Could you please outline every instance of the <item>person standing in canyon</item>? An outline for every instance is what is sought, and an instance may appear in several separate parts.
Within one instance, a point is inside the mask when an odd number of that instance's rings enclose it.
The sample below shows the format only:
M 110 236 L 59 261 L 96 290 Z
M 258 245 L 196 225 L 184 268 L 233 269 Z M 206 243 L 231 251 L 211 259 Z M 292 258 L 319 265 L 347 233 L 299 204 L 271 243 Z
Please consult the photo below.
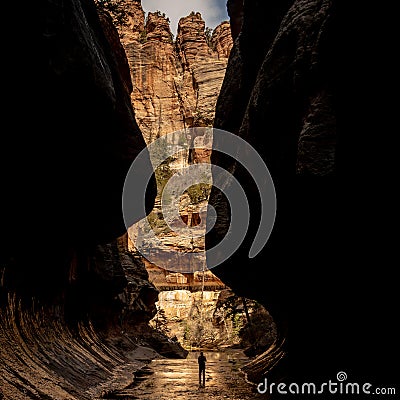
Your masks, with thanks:
M 199 386 L 205 387 L 205 375 L 206 361 L 207 361 L 205 356 L 204 356 L 203 352 L 200 352 L 200 356 L 198 357 L 199 373 Z

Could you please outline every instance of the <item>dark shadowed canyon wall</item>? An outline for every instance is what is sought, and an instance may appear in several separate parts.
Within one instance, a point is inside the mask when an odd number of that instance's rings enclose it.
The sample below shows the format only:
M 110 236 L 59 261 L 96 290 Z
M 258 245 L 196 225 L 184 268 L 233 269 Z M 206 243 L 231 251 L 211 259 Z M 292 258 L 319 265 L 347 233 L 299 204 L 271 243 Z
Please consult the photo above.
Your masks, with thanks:
M 7 43 L 6 79 L 3 94 L 7 100 L 4 109 L 4 122 L 9 128 L 2 141 L 1 173 L 2 189 L 1 210 L 0 301 L 0 397 L 10 399 L 43 398 L 93 398 L 101 394 L 95 388 L 112 378 L 114 369 L 124 363 L 139 366 L 132 353 L 139 346 L 129 338 L 129 331 L 146 324 L 153 316 L 158 292 L 148 281 L 148 275 L 142 263 L 128 254 L 121 207 L 121 194 L 127 170 L 139 152 L 146 146 L 136 122 L 130 100 L 132 87 L 127 61 L 116 31 L 104 15 L 100 18 L 92 1 L 45 1 L 33 7 L 29 4 L 8 5 L 7 15 L 20 15 L 21 27 Z M 147 209 L 152 209 L 156 187 L 152 180 L 146 201 Z
M 249 260 L 248 253 L 260 219 L 257 189 L 245 170 L 220 154 L 214 153 L 211 161 L 232 170 L 252 200 L 250 228 L 241 250 L 212 271 L 237 293 L 260 300 L 277 320 L 284 340 L 274 355 L 262 358 L 247 370 L 256 381 L 280 359 L 269 377 L 303 378 L 304 382 L 335 377 L 339 370 L 350 372 L 355 379 L 394 384 L 390 360 L 395 340 L 393 316 L 395 312 L 392 259 L 394 253 L 389 225 L 396 211 L 391 204 L 395 178 L 394 156 L 387 153 L 388 118 L 390 114 L 380 102 L 387 97 L 387 86 L 381 86 L 390 36 L 386 29 L 369 29 L 367 21 L 375 20 L 376 8 L 325 0 L 263 1 L 229 0 L 228 4 L 233 32 L 236 38 L 217 105 L 215 127 L 230 131 L 244 138 L 254 146 L 266 163 L 275 182 L 278 207 L 275 228 L 267 245 L 257 257 Z M 225 235 L 230 216 L 226 198 L 213 189 L 210 201 L 219 214 L 216 226 L 206 238 L 206 246 L 211 247 Z M 383 44 L 374 55 L 372 48 L 378 42 Z
M 122 35 L 124 48 L 108 14 L 97 11 L 92 0 L 66 1 L 44 1 L 39 6 L 25 2 L 7 6 L 5 14 L 19 17 L 20 27 L 7 42 L 7 50 L 4 123 L 11 128 L 2 141 L 1 169 L 2 173 L 2 248 L 0 256 L 0 325 L 1 359 L 0 398 L 93 398 L 105 383 L 125 376 L 119 366 L 124 363 L 134 370 L 138 367 L 135 352 L 139 345 L 149 345 L 161 355 L 182 357 L 185 353 L 179 345 L 168 343 L 163 336 L 152 331 L 146 324 L 154 315 L 158 291 L 149 281 L 143 262 L 128 252 L 121 207 L 122 188 L 129 167 L 146 142 L 164 133 L 198 123 L 210 125 L 214 117 L 215 103 L 222 81 L 232 43 L 229 23 L 221 24 L 208 39 L 204 32 L 205 24 L 198 12 L 181 21 L 178 43 L 174 45 L 167 18 L 159 13 L 151 13 L 145 25 L 144 15 L 139 1 L 126 1 L 129 23 Z M 155 196 L 155 184 L 152 180 L 146 196 L 146 210 L 152 210 Z

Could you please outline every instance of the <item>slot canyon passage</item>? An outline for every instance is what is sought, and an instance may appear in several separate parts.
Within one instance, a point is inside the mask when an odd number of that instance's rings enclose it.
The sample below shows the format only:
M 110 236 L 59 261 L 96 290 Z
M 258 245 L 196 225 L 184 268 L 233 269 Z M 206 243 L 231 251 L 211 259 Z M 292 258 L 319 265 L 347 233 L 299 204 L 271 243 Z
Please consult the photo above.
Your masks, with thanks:
M 181 19 L 176 37 L 171 34 L 168 17 L 155 10 L 146 16 L 140 1 L 44 0 L 38 5 L 33 2 L 6 2 L 3 13 L 15 21 L 6 34 L 3 89 L 2 184 L 0 275 L 0 399 L 191 399 L 266 399 L 283 397 L 283 393 L 261 394 L 255 389 L 260 382 L 328 382 L 344 371 L 349 382 L 370 383 L 373 388 L 395 388 L 398 381 L 396 364 L 398 300 L 395 274 L 396 246 L 392 228 L 395 214 L 396 148 L 391 142 L 394 113 L 389 112 L 387 89 L 393 87 L 386 55 L 391 54 L 389 12 L 357 1 L 346 4 L 337 0 L 227 0 L 229 19 L 210 31 L 197 10 Z M 137 252 L 134 241 L 145 218 L 171 253 L 203 252 L 219 243 L 228 232 L 231 218 L 228 199 L 212 186 L 191 186 L 182 197 L 179 207 L 181 220 L 189 226 L 198 224 L 207 201 L 217 212 L 216 224 L 204 237 L 180 241 L 166 225 L 161 212 L 160 192 L 173 172 L 185 166 L 211 162 L 229 171 L 244 189 L 251 208 L 249 228 L 240 249 L 214 269 L 180 273 L 152 263 Z M 261 203 L 257 187 L 243 166 L 220 153 L 197 149 L 179 152 L 154 173 L 146 190 L 144 210 L 139 207 L 126 230 L 121 206 L 124 183 L 130 166 L 144 149 L 144 168 L 153 168 L 146 146 L 168 133 L 195 127 L 212 127 L 230 132 L 249 142 L 264 160 L 274 181 L 278 206 L 274 228 L 266 246 L 255 258 L 247 257 L 261 218 Z M 207 356 L 206 388 L 198 388 L 197 354 L 202 348 Z M 145 238 L 145 245 L 154 248 L 151 238 Z M 385 21 L 385 28 L 378 29 L 378 21 Z

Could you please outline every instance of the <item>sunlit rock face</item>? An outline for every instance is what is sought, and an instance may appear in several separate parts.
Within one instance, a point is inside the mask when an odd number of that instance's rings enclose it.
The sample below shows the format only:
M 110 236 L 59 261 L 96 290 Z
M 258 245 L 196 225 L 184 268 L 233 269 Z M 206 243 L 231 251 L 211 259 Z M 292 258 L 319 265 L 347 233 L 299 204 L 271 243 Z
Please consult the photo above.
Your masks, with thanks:
M 225 22 L 219 25 L 212 34 L 206 33 L 205 23 L 200 13 L 194 13 L 180 19 L 176 38 L 171 34 L 168 17 L 160 12 L 150 12 L 146 17 L 139 2 L 130 2 L 125 5 L 129 16 L 128 26 L 121 28 L 121 39 L 127 55 L 133 84 L 131 98 L 138 124 L 148 145 L 166 134 L 196 126 L 211 126 L 214 119 L 216 101 L 223 81 L 230 51 L 233 45 L 229 23 Z M 202 252 L 204 248 L 204 238 L 183 237 L 175 234 L 163 221 L 160 194 L 160 190 L 150 219 L 152 228 L 167 251 L 158 259 L 159 264 L 173 263 L 176 268 L 183 270 L 188 268 L 186 261 L 182 260 L 177 251 L 187 251 Z M 210 150 L 200 150 L 189 151 L 187 147 L 170 158 L 164 172 L 157 174 L 159 188 L 164 186 L 170 175 L 190 165 L 209 161 Z M 205 218 L 205 208 L 207 204 L 208 190 L 205 194 L 197 193 L 193 202 L 186 193 L 177 205 L 181 218 L 187 223 L 197 218 Z M 133 242 L 140 237 L 145 247 L 154 248 L 154 256 L 158 245 L 145 228 L 136 225 L 129 230 Z M 205 260 L 193 260 L 192 270 L 201 270 Z
M 222 321 L 221 325 L 217 323 L 214 315 L 220 292 L 221 291 L 200 291 L 192 292 L 188 290 L 172 290 L 170 291 L 163 291 L 159 293 L 158 307 L 162 310 L 167 322 L 167 326 L 171 337 L 176 337 L 179 342 L 185 344 L 189 349 L 190 346 L 215 348 L 219 345 L 227 343 L 228 330 L 224 326 Z M 158 321 L 156 316 L 152 323 L 157 325 Z M 236 337 L 237 342 L 240 340 Z
M 122 40 L 130 66 L 133 85 L 133 91 L 131 97 L 137 121 L 147 144 L 161 136 L 187 127 L 198 126 L 210 126 L 214 118 L 216 100 L 223 80 L 232 42 L 229 23 L 223 23 L 216 28 L 210 38 L 205 35 L 205 23 L 199 12 L 180 19 L 177 35 L 175 40 L 170 30 L 168 17 L 160 13 L 149 13 L 146 20 L 140 2 L 127 3 L 126 9 L 130 16 L 128 26 L 121 29 Z
M 260 354 L 271 346 L 276 340 L 276 327 L 268 311 L 259 304 L 251 300 L 237 297 L 232 291 L 224 285 L 215 285 L 217 278 L 208 271 L 204 285 L 186 285 L 168 282 L 169 286 L 156 284 L 160 292 L 157 304 L 157 313 L 149 324 L 163 331 L 167 331 L 169 336 L 175 341 L 180 343 L 187 349 L 199 348 L 216 349 L 221 349 L 232 346 L 239 346 L 245 349 L 245 353 L 251 356 Z M 177 281 L 182 282 L 184 277 L 180 276 Z M 174 280 L 169 273 L 167 280 Z

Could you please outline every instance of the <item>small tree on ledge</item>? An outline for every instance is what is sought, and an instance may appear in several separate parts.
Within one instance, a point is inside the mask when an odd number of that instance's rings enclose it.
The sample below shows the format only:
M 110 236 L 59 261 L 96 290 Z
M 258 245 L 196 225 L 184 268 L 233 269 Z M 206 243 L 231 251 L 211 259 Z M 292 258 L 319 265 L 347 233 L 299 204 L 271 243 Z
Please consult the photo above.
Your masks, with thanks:
M 167 336 L 170 334 L 170 330 L 168 326 L 168 320 L 164 309 L 160 308 L 157 304 L 157 313 L 154 318 L 150 321 L 150 324 L 153 328 Z
M 212 44 L 212 39 L 213 29 L 209 27 L 206 27 L 205 32 L 205 36 L 207 45 L 211 48 L 213 47 Z
M 125 9 L 125 0 L 95 0 L 96 5 L 99 10 L 107 12 L 111 15 L 114 25 L 118 28 L 125 26 L 127 26 L 128 20 L 128 16 Z

